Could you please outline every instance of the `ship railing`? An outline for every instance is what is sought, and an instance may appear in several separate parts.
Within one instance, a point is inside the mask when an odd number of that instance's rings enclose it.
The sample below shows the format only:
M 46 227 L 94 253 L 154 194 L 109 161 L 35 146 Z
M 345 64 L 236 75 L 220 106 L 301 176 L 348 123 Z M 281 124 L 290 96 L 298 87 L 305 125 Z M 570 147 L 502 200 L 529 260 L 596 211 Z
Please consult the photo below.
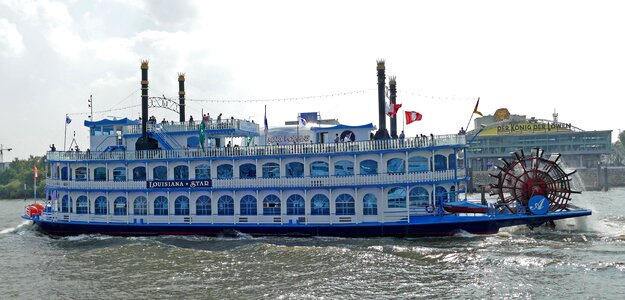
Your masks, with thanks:
M 241 147 L 228 147 L 197 149 L 159 150 L 152 150 L 128 152 L 121 151 L 105 152 L 96 152 L 56 151 L 47 153 L 47 160 L 52 161 L 106 160 L 136 160 L 169 159 L 209 158 L 234 157 L 301 155 L 310 154 L 315 155 L 319 154 L 323 155 L 335 153 L 352 152 L 361 152 L 385 150 L 398 150 L 442 146 L 465 145 L 465 135 L 443 135 L 432 138 L 410 138 L 402 140 L 396 139 L 349 142 L 322 144 L 305 144 Z
M 232 119 L 224 119 L 219 121 L 213 120 L 207 122 L 205 130 L 209 131 L 212 130 L 221 130 L 234 129 L 251 132 L 259 133 L 259 125 L 248 120 Z M 172 122 L 149 123 L 147 125 L 147 131 L 162 130 L 168 132 L 191 132 L 200 130 L 200 121 L 196 121 L 192 122 L 178 122 L 170 123 Z M 123 131 L 124 134 L 142 134 L 142 125 L 138 124 L 136 125 L 130 125 L 124 126 Z

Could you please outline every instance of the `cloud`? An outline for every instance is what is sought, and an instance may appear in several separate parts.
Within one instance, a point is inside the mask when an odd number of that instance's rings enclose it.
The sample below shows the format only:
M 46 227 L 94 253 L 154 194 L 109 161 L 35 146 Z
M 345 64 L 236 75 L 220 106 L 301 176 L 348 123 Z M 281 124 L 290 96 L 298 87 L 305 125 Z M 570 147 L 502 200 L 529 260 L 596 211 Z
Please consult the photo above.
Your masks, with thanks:
M 0 55 L 10 56 L 13 55 L 18 55 L 25 49 L 22 36 L 18 30 L 16 25 L 10 22 L 6 19 L 0 19 Z

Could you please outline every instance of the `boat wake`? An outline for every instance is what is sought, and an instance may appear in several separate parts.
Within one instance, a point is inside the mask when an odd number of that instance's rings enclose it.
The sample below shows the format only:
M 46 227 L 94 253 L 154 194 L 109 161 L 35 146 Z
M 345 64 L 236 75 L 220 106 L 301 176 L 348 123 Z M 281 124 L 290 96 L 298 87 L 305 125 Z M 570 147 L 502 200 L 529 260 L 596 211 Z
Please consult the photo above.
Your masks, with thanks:
M 18 225 L 14 227 L 4 229 L 0 230 L 0 234 L 6 234 L 13 233 L 18 231 L 23 227 L 31 223 L 31 221 L 24 221 Z

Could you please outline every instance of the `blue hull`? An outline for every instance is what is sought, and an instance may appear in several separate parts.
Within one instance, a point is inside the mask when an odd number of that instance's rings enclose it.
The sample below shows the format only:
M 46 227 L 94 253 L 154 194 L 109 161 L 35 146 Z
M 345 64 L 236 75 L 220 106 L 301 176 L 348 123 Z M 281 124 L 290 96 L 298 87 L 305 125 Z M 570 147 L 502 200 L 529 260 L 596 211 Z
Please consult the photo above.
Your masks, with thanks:
M 132 224 L 72 222 L 33 220 L 40 230 L 47 234 L 63 236 L 85 234 L 97 234 L 131 236 L 162 235 L 185 235 L 228 236 L 246 235 L 255 236 L 292 236 L 296 237 L 317 236 L 352 237 L 381 237 L 385 236 L 398 237 L 447 236 L 463 232 L 474 234 L 496 234 L 500 228 L 519 225 L 539 225 L 549 221 L 591 215 L 591 210 L 576 210 L 574 211 L 551 213 L 544 215 L 508 215 L 486 216 L 452 216 L 412 217 L 409 223 L 377 223 L 316 225 L 288 224 L 165 224 Z

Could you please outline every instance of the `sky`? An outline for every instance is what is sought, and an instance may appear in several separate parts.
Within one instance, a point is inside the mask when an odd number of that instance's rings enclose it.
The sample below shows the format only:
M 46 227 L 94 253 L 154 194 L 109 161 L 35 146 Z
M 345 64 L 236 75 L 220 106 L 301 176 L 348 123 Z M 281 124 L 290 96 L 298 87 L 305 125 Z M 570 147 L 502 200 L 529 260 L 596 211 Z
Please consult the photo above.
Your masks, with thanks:
M 451 134 L 468 125 L 477 97 L 481 97 L 478 110 L 487 115 L 499 108 L 508 108 L 511 113 L 550 120 L 555 109 L 560 121 L 586 130 L 613 130 L 613 142 L 624 125 L 625 74 L 624 3 L 620 1 L 187 1 L 51 1 L 0 0 L 0 145 L 14 150 L 4 153 L 4 161 L 44 154 L 51 143 L 62 149 L 66 128 L 68 146 L 74 134 L 82 150 L 88 147 L 88 132 L 83 123 L 89 114 L 88 99 L 92 94 L 95 119 L 118 117 L 139 118 L 140 111 L 140 60 L 149 59 L 150 96 L 164 96 L 177 99 L 179 71 L 186 73 L 187 114 L 199 118 L 202 112 L 262 122 L 266 104 L 269 126 L 283 126 L 285 121 L 295 121 L 299 112 L 319 112 L 323 119 L 336 119 L 347 125 L 378 124 L 376 60 L 386 59 L 386 76 L 397 76 L 398 101 L 405 110 L 422 113 L 422 121 L 403 126 L 400 118 L 397 126 L 409 136 L 417 134 Z M 178 120 L 176 113 L 163 109 L 151 109 L 149 113 L 159 119 Z M 281 99 L 277 101 L 241 102 L 237 100 Z M 65 128 L 65 114 L 73 121 Z

